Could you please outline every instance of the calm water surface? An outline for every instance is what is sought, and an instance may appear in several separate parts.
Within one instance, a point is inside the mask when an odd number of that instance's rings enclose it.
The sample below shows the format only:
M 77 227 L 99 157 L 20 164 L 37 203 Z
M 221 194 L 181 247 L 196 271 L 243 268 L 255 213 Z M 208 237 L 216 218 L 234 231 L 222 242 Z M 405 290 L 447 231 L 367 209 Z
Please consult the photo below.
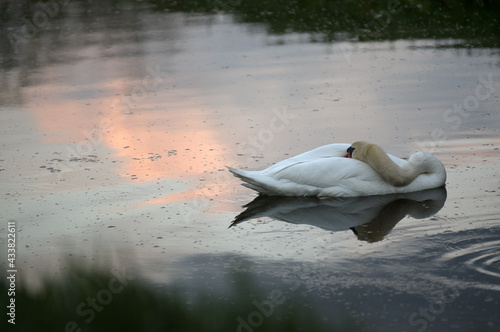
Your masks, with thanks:
M 461 47 L 461 39 L 417 39 L 361 42 L 353 40 L 317 43 L 306 33 L 269 34 L 263 24 L 236 22 L 232 14 L 193 14 L 126 10 L 84 15 L 78 3 L 72 3 L 64 17 L 52 20 L 49 27 L 3 58 L 0 81 L 0 165 L 2 234 L 6 234 L 6 220 L 18 223 L 18 275 L 28 286 L 41 287 L 42 277 L 62 274 L 68 255 L 82 262 L 100 261 L 112 265 L 128 264 L 137 267 L 144 278 L 160 284 L 174 281 L 189 284 L 205 283 L 212 293 L 225 292 L 223 278 L 231 269 L 249 270 L 266 289 L 279 289 L 328 317 L 348 317 L 368 331 L 499 331 L 500 267 L 499 171 L 500 83 L 499 49 L 491 47 Z M 408 195 L 349 199 L 256 199 L 256 195 L 229 175 L 225 165 L 258 170 L 291 156 L 324 144 L 368 140 L 379 143 L 390 153 L 407 158 L 414 150 L 427 150 L 443 161 L 448 173 L 446 188 Z

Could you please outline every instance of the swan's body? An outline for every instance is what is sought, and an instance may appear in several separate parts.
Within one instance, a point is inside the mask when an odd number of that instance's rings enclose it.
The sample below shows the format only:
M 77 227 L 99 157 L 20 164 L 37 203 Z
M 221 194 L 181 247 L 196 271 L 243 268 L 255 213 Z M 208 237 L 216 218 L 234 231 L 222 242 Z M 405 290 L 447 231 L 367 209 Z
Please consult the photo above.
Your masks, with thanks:
M 330 197 L 352 197 L 414 192 L 444 186 L 446 178 L 446 172 L 441 162 L 433 156 L 424 152 L 416 152 L 407 160 L 401 159 L 386 153 L 377 145 L 364 142 L 357 142 L 353 144 L 332 144 L 323 146 L 277 163 L 261 171 L 248 171 L 227 167 L 233 174 L 244 181 L 243 185 L 265 195 L 274 196 L 307 196 Z M 352 154 L 352 158 L 347 158 Z

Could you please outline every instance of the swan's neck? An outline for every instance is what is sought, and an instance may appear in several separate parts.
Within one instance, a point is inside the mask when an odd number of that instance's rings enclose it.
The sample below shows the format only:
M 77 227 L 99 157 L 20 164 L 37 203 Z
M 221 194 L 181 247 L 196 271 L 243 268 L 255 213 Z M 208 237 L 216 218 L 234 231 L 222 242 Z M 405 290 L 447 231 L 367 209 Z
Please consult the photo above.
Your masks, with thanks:
M 359 159 L 365 161 L 373 168 L 374 168 L 383 179 L 392 185 L 400 187 L 410 184 L 417 176 L 426 171 L 411 161 L 412 158 L 402 166 L 400 166 L 393 162 L 383 149 L 377 145 L 373 144 L 368 144 L 363 150 Z

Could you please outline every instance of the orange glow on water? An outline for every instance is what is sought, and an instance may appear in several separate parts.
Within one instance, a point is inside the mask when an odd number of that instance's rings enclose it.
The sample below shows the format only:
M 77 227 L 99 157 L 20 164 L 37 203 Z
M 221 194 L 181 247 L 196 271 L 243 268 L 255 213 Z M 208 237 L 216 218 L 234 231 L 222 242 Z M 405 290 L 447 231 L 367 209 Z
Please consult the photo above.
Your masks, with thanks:
M 200 120 L 201 111 L 189 102 L 178 101 L 175 105 L 153 105 L 144 100 L 139 108 L 128 108 L 125 104 L 123 91 L 127 89 L 119 82 L 108 84 L 102 88 L 113 92 L 106 97 L 100 98 L 98 102 L 88 101 L 77 102 L 63 98 L 64 94 L 71 94 L 71 89 L 54 85 L 43 88 L 47 97 L 43 104 L 34 105 L 29 109 L 34 115 L 37 126 L 44 135 L 46 143 L 60 143 L 77 144 L 73 150 L 82 156 L 96 154 L 95 150 L 104 148 L 111 149 L 111 154 L 123 160 L 115 171 L 124 177 L 136 181 L 149 181 L 164 177 L 171 178 L 182 178 L 188 176 L 200 177 L 202 174 L 224 169 L 224 155 L 227 149 L 227 143 L 220 140 L 220 136 L 207 120 Z

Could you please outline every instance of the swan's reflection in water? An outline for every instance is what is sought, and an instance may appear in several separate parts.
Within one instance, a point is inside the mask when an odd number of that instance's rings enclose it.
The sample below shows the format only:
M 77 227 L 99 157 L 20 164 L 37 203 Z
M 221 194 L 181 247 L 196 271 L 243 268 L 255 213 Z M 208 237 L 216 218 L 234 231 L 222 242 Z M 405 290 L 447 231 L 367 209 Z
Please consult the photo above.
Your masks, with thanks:
M 395 226 L 401 220 L 408 215 L 417 219 L 427 218 L 438 212 L 444 205 L 447 195 L 445 187 L 405 194 L 347 198 L 334 198 L 322 199 L 310 197 L 281 197 L 259 196 L 251 202 L 243 207 L 247 209 L 234 218 L 230 226 L 231 227 L 248 220 L 267 217 L 295 224 L 308 224 L 329 231 L 339 231 L 352 230 L 358 239 L 369 242 L 376 242 L 382 240 Z

